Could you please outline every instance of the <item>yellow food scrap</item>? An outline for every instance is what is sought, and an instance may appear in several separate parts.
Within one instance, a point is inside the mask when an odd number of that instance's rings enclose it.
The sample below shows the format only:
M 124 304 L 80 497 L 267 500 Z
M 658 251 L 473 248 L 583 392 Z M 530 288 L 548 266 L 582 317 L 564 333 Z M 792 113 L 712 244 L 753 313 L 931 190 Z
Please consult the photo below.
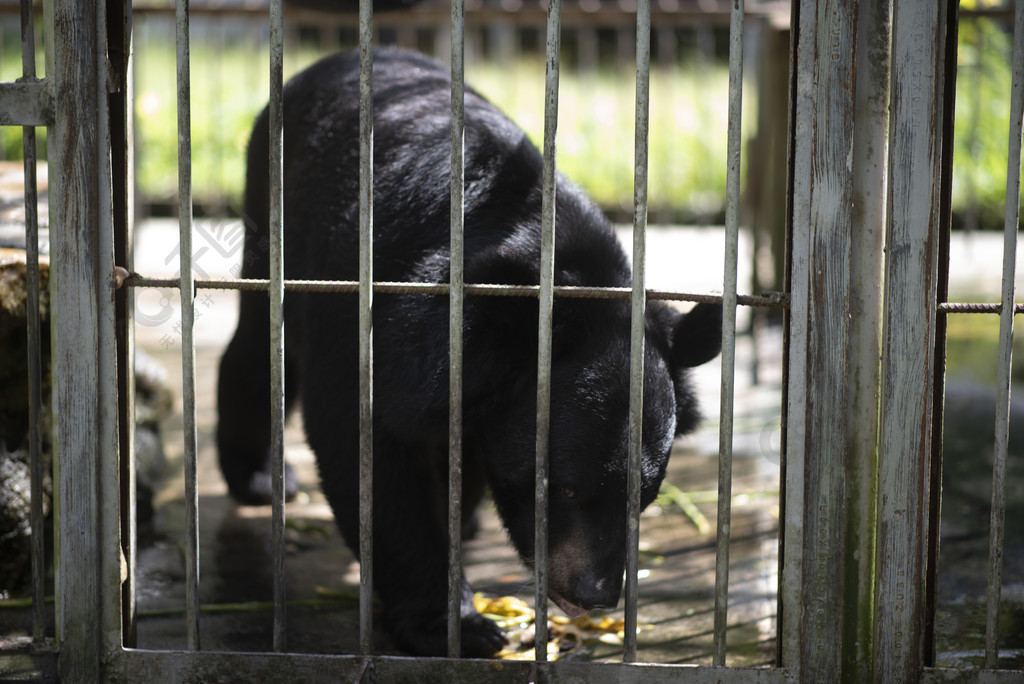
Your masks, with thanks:
M 516 597 L 489 598 L 476 593 L 473 600 L 477 611 L 496 622 L 504 631 L 510 643 L 507 647 L 497 654 L 497 658 L 515 660 L 532 660 L 534 656 L 534 628 L 535 612 L 528 604 Z M 573 652 L 585 643 L 597 641 L 612 644 L 621 644 L 624 637 L 624 620 L 605 616 L 592 617 L 588 615 L 572 618 L 556 615 L 549 616 L 547 654 L 549 660 L 555 660 Z
M 516 597 L 487 598 L 478 593 L 473 596 L 474 605 L 478 612 L 492 617 L 496 615 L 509 617 L 528 616 L 533 617 L 534 611 L 528 604 Z

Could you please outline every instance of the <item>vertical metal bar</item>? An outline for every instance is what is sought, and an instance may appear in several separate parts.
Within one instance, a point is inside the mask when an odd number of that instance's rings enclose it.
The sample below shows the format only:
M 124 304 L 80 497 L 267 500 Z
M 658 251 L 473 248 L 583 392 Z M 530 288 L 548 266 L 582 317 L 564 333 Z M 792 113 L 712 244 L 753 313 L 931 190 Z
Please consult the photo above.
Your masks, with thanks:
M 372 98 L 373 42 L 372 20 L 373 16 L 372 0 L 360 0 L 359 11 L 360 89 L 360 117 L 359 152 L 360 166 L 359 195 L 360 201 L 359 258 L 359 437 L 360 607 L 360 647 L 363 655 L 369 655 L 372 648 L 373 572 L 373 434 L 372 411 L 372 339 L 373 187 L 373 121 Z
M 28 375 L 30 482 L 32 545 L 32 559 L 33 639 L 38 642 L 43 640 L 46 619 L 45 596 L 45 581 L 46 563 L 43 500 L 43 463 L 41 447 L 40 421 L 41 399 L 40 319 L 39 306 L 40 292 L 36 176 L 36 141 L 34 128 L 26 127 L 23 133 L 25 176 L 27 299 Z
M 944 7 L 935 3 L 894 3 L 887 242 L 885 266 L 879 448 L 874 656 L 875 681 L 917 681 L 921 662 L 923 587 L 921 580 L 928 514 L 933 386 L 933 360 L 936 313 L 937 251 L 940 222 L 941 115 L 944 83 L 946 22 Z
M 284 433 L 285 417 L 284 392 L 284 337 L 283 306 L 284 295 L 283 174 L 283 15 L 281 0 L 270 0 L 270 30 L 269 177 L 270 199 L 269 230 L 269 310 L 270 360 L 272 504 L 273 592 L 274 615 L 273 624 L 273 650 L 279 652 L 284 651 L 286 647 L 285 519 Z
M 54 3 L 51 9 L 54 54 L 52 75 L 55 111 L 61 112 L 50 129 L 51 181 L 50 207 L 53 224 L 62 228 L 51 234 L 53 259 L 51 263 L 51 315 L 55 482 L 57 622 L 61 644 L 58 666 L 62 681 L 100 681 L 103 654 L 117 646 L 113 638 L 119 627 L 117 517 L 103 502 L 116 500 L 116 460 L 109 457 L 117 448 L 116 391 L 116 358 L 114 346 L 113 249 L 110 227 L 109 140 L 105 92 L 105 55 L 102 49 L 104 6 L 87 3 Z
M 200 650 L 199 619 L 199 570 L 197 455 L 196 409 L 195 404 L 195 351 L 193 338 L 195 286 L 192 265 L 192 189 L 191 166 L 190 93 L 189 0 L 177 0 L 176 7 L 177 114 L 178 130 L 178 191 L 181 324 L 182 346 L 182 381 L 186 523 L 185 559 L 186 565 L 186 613 L 187 647 L 191 650 Z
M 46 564 L 43 500 L 43 465 L 40 426 L 41 392 L 40 323 L 40 289 L 36 162 L 36 140 L 34 127 L 24 127 L 23 135 L 26 242 L 26 258 L 28 373 L 30 485 L 32 544 L 32 627 L 33 641 L 43 642 L 46 619 L 45 596 L 45 578 Z M 35 50 L 32 0 L 21 0 L 21 24 L 23 79 L 35 80 Z
M 928 516 L 926 523 L 926 551 L 923 578 L 925 583 L 922 664 L 931 667 L 935 662 L 935 632 L 938 596 L 938 576 L 941 528 L 942 437 L 944 417 L 947 315 L 937 315 L 934 340 L 931 432 L 930 461 L 929 475 L 932 486 L 927 504 Z M 944 94 L 939 125 L 943 131 L 939 168 L 940 196 L 939 216 L 944 220 L 938 233 L 936 301 L 940 303 L 948 301 L 950 252 L 950 224 L 954 159 L 954 121 L 958 68 L 946 68 L 944 76 Z M 959 0 L 943 0 L 946 7 L 948 29 L 945 35 L 945 43 L 941 48 L 946 64 L 956 64 L 959 47 Z
M 130 272 L 134 270 L 133 247 L 134 189 L 132 98 L 133 94 L 132 23 L 132 4 L 121 0 L 108 0 L 109 14 L 107 18 L 109 40 L 107 49 L 111 77 L 109 102 L 112 214 L 114 241 L 114 262 Z M 122 645 L 129 648 L 136 645 L 136 571 L 137 550 L 135 430 L 134 288 L 122 287 L 115 290 L 116 346 L 118 389 L 118 471 L 120 483 L 120 549 L 124 556 L 124 566 L 122 570 L 121 603 Z
M 554 264 L 556 187 L 556 147 L 560 53 L 561 0 L 550 0 L 547 17 L 546 62 L 542 194 L 542 222 L 539 297 L 537 407 L 535 494 L 535 554 L 534 561 L 536 582 L 535 597 L 535 659 L 542 662 L 547 659 L 548 528 L 547 523 L 548 501 L 548 467 L 550 428 L 551 354 Z
M 725 276 L 723 290 L 723 306 L 721 384 L 721 415 L 719 445 L 718 497 L 713 665 L 725 666 L 729 567 L 729 548 L 731 525 L 732 457 L 734 403 L 735 352 L 741 148 L 744 0 L 733 0 L 730 16 L 730 60 L 728 126 L 728 153 L 726 215 Z
M 114 255 L 111 152 L 111 121 L 108 95 L 114 83 L 110 69 L 107 6 L 101 4 L 96 14 L 97 45 L 94 49 L 95 67 L 99 92 L 97 98 L 97 156 L 93 171 L 98 189 L 97 220 L 95 227 L 95 241 L 97 248 L 95 288 L 98 292 L 102 311 L 95 334 L 98 350 L 96 365 L 99 382 L 106 385 L 98 397 L 99 411 L 96 458 L 94 464 L 98 479 L 97 498 L 99 509 L 97 520 L 99 591 L 100 606 L 99 613 L 100 650 L 104 654 L 121 645 L 121 567 L 120 524 L 116 503 L 120 499 L 118 458 L 103 458 L 105 454 L 117 454 L 119 446 L 118 423 L 118 397 Z
M 642 443 L 646 300 L 645 283 L 645 237 L 648 203 L 648 169 L 651 11 L 649 0 L 639 0 L 637 8 L 635 134 L 634 149 L 634 172 L 633 274 L 632 278 L 631 313 L 629 440 L 627 480 L 627 520 L 624 649 L 623 662 L 636 662 L 640 497 L 641 493 Z
M 847 533 L 848 558 L 844 601 L 843 643 L 849 646 L 843 653 L 843 670 L 855 681 L 870 681 L 875 535 L 875 507 L 877 480 L 877 449 L 881 322 L 881 290 L 886 188 L 891 20 L 891 0 L 860 0 L 858 8 L 856 42 L 856 89 L 853 114 L 854 138 L 852 167 L 853 187 L 853 230 L 850 266 L 850 362 L 851 384 L 856 390 L 850 393 L 850 442 Z
M 1010 378 L 1012 354 L 1016 254 L 1021 178 L 1022 121 L 1024 117 L 1024 2 L 1017 2 L 1015 13 L 1009 137 L 1009 151 L 1006 186 L 1002 288 L 998 366 L 997 402 L 990 530 L 985 661 L 986 668 L 998 668 L 998 620 L 1001 594 L 1006 496 L 1006 464 L 1009 433 Z
M 450 341 L 449 470 L 449 550 L 448 573 L 448 656 L 454 658 L 460 656 L 462 581 L 461 533 L 462 507 L 462 388 L 464 267 L 464 58 L 464 0 L 451 0 L 451 182 L 449 332 Z
M 117 458 L 102 458 L 101 454 L 116 454 L 118 449 L 117 368 L 115 329 L 113 238 L 112 177 L 110 161 L 111 139 L 108 94 L 112 85 L 107 54 L 108 38 L 108 22 L 107 7 L 101 4 L 95 15 L 96 46 L 91 55 L 98 91 L 96 102 L 96 157 L 92 171 L 98 192 L 95 207 L 94 243 L 96 248 L 95 279 L 99 314 L 94 335 L 98 352 L 96 356 L 96 376 L 103 387 L 96 399 L 98 407 L 95 459 L 93 463 L 97 479 L 95 498 L 98 506 L 95 537 L 100 556 L 94 570 L 98 573 L 99 605 L 99 646 L 103 654 L 120 645 L 120 569 L 119 522 L 117 514 L 108 514 L 119 497 Z
M 785 284 L 791 298 L 791 307 L 784 313 L 782 456 L 780 466 L 780 539 L 777 661 L 798 679 L 801 673 L 803 558 L 803 536 L 802 532 L 806 459 L 807 342 L 807 296 L 799 290 L 807 282 L 809 269 L 806 228 L 798 229 L 798 217 L 804 219 L 809 215 L 808 163 L 796 156 L 796 150 L 807 125 L 800 111 L 808 106 L 806 79 L 806 46 L 801 50 L 807 28 L 803 2 L 793 2 L 791 6 L 791 25 L 789 71 L 789 122 L 787 132 L 787 174 Z

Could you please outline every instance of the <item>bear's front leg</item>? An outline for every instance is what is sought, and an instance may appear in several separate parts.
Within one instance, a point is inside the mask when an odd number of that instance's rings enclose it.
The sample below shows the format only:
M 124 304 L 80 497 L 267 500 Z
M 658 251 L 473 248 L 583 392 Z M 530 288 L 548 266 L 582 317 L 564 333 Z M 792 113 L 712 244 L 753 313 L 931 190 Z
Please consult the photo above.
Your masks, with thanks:
M 426 454 L 434 451 L 417 444 L 397 444 L 377 432 L 381 438 L 375 440 L 374 535 L 375 542 L 374 575 L 375 588 L 384 605 L 384 622 L 397 646 L 415 655 L 446 656 L 448 641 L 447 608 L 448 586 L 448 493 L 447 470 Z M 499 627 L 476 611 L 472 601 L 472 590 L 463 575 L 461 590 L 461 657 L 491 657 L 508 642 Z M 464 519 L 474 512 L 480 494 L 473 492 L 464 498 Z M 467 469 L 465 485 L 473 482 L 472 469 Z
M 447 514 L 448 504 L 447 477 L 427 455 L 431 450 L 421 445 L 404 443 L 388 437 L 378 422 L 374 424 L 373 551 L 373 583 L 375 592 L 382 603 L 384 624 L 397 647 L 414 655 L 447 656 L 448 532 Z M 359 555 L 358 460 L 353 440 L 352 451 L 336 459 L 325 459 L 321 450 L 314 446 L 319 458 L 323 487 L 335 511 L 336 518 L 350 548 Z M 498 652 L 507 641 L 497 624 L 477 613 L 473 605 L 471 588 L 463 576 L 461 591 L 461 657 L 489 657 Z M 476 497 L 470 496 L 465 505 L 475 507 Z
M 391 603 L 385 604 L 384 617 L 386 626 L 396 645 L 404 650 L 416 655 L 433 656 L 447 656 L 448 632 L 447 616 L 444 609 L 440 610 L 436 607 L 423 604 L 406 606 Z M 472 602 L 472 590 L 463 577 L 462 584 L 461 617 L 460 631 L 461 657 L 476 658 L 486 658 L 495 655 L 508 641 L 496 623 L 477 612 Z

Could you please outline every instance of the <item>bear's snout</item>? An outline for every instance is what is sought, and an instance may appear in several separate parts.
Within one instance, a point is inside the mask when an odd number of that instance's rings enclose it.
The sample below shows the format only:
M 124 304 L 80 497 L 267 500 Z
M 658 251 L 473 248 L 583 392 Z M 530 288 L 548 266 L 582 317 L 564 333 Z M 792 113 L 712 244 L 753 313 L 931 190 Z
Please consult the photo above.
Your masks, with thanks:
M 600 609 L 612 609 L 616 607 L 621 591 L 621 583 L 612 581 L 605 577 L 594 577 L 591 572 L 573 579 L 570 601 L 587 610 Z
M 557 576 L 552 577 L 552 585 L 549 591 L 550 598 L 571 618 L 578 617 L 591 610 L 600 609 L 613 609 L 617 606 L 622 586 L 621 571 L 617 579 L 597 575 L 589 571 L 585 571 L 569 579 L 567 591 Z
M 587 534 L 594 531 L 586 526 L 580 526 L 553 546 L 550 564 L 550 579 L 549 594 L 556 604 L 572 618 L 594 609 L 612 609 L 617 607 L 623 584 L 624 552 L 620 550 L 623 544 L 610 543 L 601 535 Z

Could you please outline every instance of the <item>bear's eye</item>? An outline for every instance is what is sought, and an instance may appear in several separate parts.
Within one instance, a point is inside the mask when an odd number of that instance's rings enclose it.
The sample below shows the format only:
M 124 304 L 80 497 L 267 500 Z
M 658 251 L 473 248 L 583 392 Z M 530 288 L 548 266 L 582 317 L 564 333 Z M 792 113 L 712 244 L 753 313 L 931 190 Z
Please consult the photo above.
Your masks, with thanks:
M 574 490 L 568 487 L 562 487 L 562 495 L 569 499 L 573 499 L 577 496 Z

